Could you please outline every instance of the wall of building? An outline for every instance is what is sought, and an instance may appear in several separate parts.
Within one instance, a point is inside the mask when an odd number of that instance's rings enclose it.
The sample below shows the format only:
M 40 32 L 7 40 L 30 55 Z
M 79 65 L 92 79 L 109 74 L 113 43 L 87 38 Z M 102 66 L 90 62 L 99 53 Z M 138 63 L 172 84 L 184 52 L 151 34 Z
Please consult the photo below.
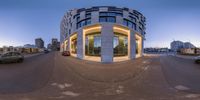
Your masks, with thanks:
M 129 41 L 128 54 L 128 58 L 131 59 L 136 58 L 136 35 L 140 37 L 141 37 L 140 46 L 140 51 L 142 51 L 138 54 L 138 58 L 139 57 L 143 55 L 143 50 L 144 44 L 143 40 L 145 39 L 145 29 L 146 31 L 145 24 L 145 17 L 140 13 L 138 11 L 126 8 L 109 7 L 105 6 L 106 7 L 96 7 L 71 10 L 66 13 L 63 18 L 61 22 L 60 31 L 61 51 L 70 50 L 70 45 L 71 43 L 70 38 L 73 34 L 77 34 L 77 54 L 76 56 L 81 59 L 84 59 L 85 55 L 85 39 L 84 30 L 88 28 L 89 27 L 94 27 L 98 26 L 101 27 L 100 34 L 101 32 L 101 61 L 104 62 L 113 62 L 113 58 L 114 58 L 113 54 L 113 50 L 114 26 L 117 26 L 127 31 L 128 32 L 124 32 L 128 35 Z M 67 40 L 68 46 L 66 43 Z

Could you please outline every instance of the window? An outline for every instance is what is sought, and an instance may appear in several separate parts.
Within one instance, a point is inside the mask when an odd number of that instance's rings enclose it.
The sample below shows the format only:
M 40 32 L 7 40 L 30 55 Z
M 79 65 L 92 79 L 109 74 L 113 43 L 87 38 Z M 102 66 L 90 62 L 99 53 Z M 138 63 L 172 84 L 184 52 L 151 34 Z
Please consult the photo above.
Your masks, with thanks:
M 111 22 L 115 23 L 116 22 L 116 18 L 114 17 L 107 17 L 107 22 Z
M 77 52 L 77 37 L 75 37 L 71 39 L 71 52 L 74 54 L 78 53 Z
M 123 19 L 125 20 L 123 20 L 123 25 L 128 26 L 128 20 Z
M 77 25 L 77 29 L 86 25 L 92 24 L 91 23 L 91 18 L 89 18 L 78 22 Z
M 108 16 L 116 16 L 116 13 L 112 12 L 107 13 Z
M 136 29 L 136 24 L 126 19 L 123 20 L 123 25 L 133 28 L 135 31 Z
M 123 17 L 123 14 L 121 13 L 116 13 L 116 16 L 120 16 Z
M 131 20 L 131 21 L 136 22 L 136 18 L 135 17 L 129 16 Z
M 121 33 L 114 33 L 115 37 L 114 35 L 113 42 L 113 47 L 114 51 L 113 49 L 114 55 L 115 56 L 127 56 L 128 54 L 128 39 L 127 35 L 125 35 Z
M 136 30 L 137 30 L 136 25 L 137 24 L 133 23 L 133 29 Z
M 69 28 L 69 34 L 71 34 L 71 30 Z
M 80 16 L 78 17 L 77 18 L 77 22 L 81 21 L 80 20 Z
M 77 29 L 81 27 L 81 23 L 79 23 L 81 22 L 77 23 Z
M 129 21 L 128 22 L 128 27 L 134 28 L 133 27 L 133 23 Z
M 143 33 L 143 31 L 141 27 L 139 27 L 139 31 L 142 35 Z
M 116 18 L 114 17 L 100 17 L 99 20 L 99 22 L 110 22 L 115 23 L 116 22 Z
M 90 33 L 92 34 L 87 34 L 85 38 L 85 54 L 89 56 L 100 56 L 101 54 L 101 38 L 100 33 Z
M 100 11 L 99 16 L 123 16 L 123 14 L 118 12 L 101 12 Z
M 100 11 L 99 16 L 107 16 L 107 13 L 105 12 L 101 12 Z
M 87 19 L 86 21 L 85 19 L 85 25 L 91 24 L 91 19 Z
M 91 18 L 91 13 L 88 13 L 84 16 L 87 18 Z
M 107 22 L 106 17 L 100 17 L 99 20 L 99 22 L 106 22 L 106 20 Z
M 77 14 L 73 16 L 73 19 L 77 17 L 80 17 L 80 14 Z

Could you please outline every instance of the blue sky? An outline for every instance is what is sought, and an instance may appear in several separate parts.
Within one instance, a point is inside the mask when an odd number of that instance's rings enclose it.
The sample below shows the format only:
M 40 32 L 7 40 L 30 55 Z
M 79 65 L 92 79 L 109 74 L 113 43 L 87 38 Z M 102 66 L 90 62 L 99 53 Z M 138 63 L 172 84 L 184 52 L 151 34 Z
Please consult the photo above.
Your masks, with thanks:
M 192 42 L 196 46 L 200 47 L 200 33 L 199 29 L 200 23 L 200 0 L 0 0 L 0 47 L 4 45 L 11 45 L 16 46 L 23 45 L 28 43 L 30 44 L 34 44 L 34 39 L 41 36 L 45 41 L 45 45 L 51 41 L 51 38 L 59 38 L 60 30 L 60 23 L 61 19 L 66 11 L 71 9 L 78 8 L 96 6 L 111 6 L 126 7 L 138 10 L 139 11 L 144 14 L 147 19 L 147 32 L 145 44 L 145 47 L 169 47 L 171 41 L 176 40 L 188 41 Z

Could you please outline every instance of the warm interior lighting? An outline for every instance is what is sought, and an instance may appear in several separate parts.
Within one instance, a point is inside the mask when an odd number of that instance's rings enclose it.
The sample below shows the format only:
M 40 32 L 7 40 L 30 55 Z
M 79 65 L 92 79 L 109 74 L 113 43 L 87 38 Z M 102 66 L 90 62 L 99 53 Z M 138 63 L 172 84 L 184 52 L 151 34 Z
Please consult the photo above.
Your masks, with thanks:
M 141 57 L 142 55 L 142 37 L 140 35 L 136 34 L 135 33 L 136 43 L 136 57 Z
M 130 33 L 131 33 L 129 29 L 124 28 L 120 26 L 114 26 L 113 29 L 114 32 L 120 33 L 126 35 L 127 35 L 128 39 L 128 56 L 126 57 L 130 57 Z M 119 58 L 120 60 L 120 57 L 116 57 Z M 114 58 L 114 60 L 115 60 L 115 59 Z M 117 59 L 116 58 L 116 60 L 117 60 Z M 126 58 L 126 60 L 127 60 L 127 59 Z
M 71 36 L 70 37 L 70 47 L 69 45 L 70 54 L 75 57 L 77 57 L 77 54 L 72 51 L 74 50 L 71 50 L 75 48 L 77 52 L 77 47 L 72 48 L 72 44 L 73 43 L 72 40 L 76 38 L 77 39 L 77 33 L 75 33 Z M 77 41 L 78 40 L 76 40 L 76 41 Z M 77 44 L 76 43 L 76 45 L 77 45 Z
M 63 47 L 64 45 L 64 51 L 67 51 L 68 45 L 68 40 L 65 40 L 64 43 Z
M 92 60 L 91 59 L 92 58 L 93 61 L 100 61 L 100 57 L 91 57 L 91 58 L 89 56 L 85 56 L 85 37 L 87 34 L 99 32 L 101 33 L 101 28 L 103 28 L 99 25 L 92 25 L 94 26 L 85 27 L 83 30 L 83 38 L 82 36 L 83 40 L 83 55 L 84 59 L 88 60 Z

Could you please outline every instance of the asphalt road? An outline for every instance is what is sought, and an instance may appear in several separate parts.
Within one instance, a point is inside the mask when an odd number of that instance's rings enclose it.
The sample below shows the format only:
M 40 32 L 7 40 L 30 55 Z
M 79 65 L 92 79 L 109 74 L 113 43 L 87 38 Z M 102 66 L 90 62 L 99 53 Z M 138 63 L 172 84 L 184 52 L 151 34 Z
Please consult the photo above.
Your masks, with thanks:
M 40 88 L 44 86 L 48 81 L 51 76 L 52 71 L 54 67 L 54 59 L 48 59 L 54 57 L 54 53 L 53 53 L 45 55 L 45 54 L 38 55 L 31 57 L 25 58 L 24 62 L 22 63 L 1 64 L 0 65 L 0 93 L 24 93 L 32 91 Z
M 200 93 L 200 66 L 199 64 L 195 64 L 193 59 L 188 59 L 180 58 L 172 56 L 164 56 L 160 58 L 161 62 L 161 63 L 164 75 L 165 75 L 166 79 L 171 86 L 178 90 L 180 90 L 193 93 Z
M 197 65 L 193 64 L 191 60 L 189 60 L 171 57 L 158 57 L 160 56 L 146 57 L 129 61 L 110 64 L 105 64 L 81 60 L 71 57 L 64 57 L 58 52 L 51 52 L 53 53 L 39 55 L 25 59 L 24 63 L 16 64 L 0 65 L 0 100 L 200 100 L 200 94 L 191 92 L 188 92 L 184 90 L 178 90 L 181 89 L 188 89 L 198 91 L 199 70 Z M 187 67 L 192 66 L 194 67 Z

